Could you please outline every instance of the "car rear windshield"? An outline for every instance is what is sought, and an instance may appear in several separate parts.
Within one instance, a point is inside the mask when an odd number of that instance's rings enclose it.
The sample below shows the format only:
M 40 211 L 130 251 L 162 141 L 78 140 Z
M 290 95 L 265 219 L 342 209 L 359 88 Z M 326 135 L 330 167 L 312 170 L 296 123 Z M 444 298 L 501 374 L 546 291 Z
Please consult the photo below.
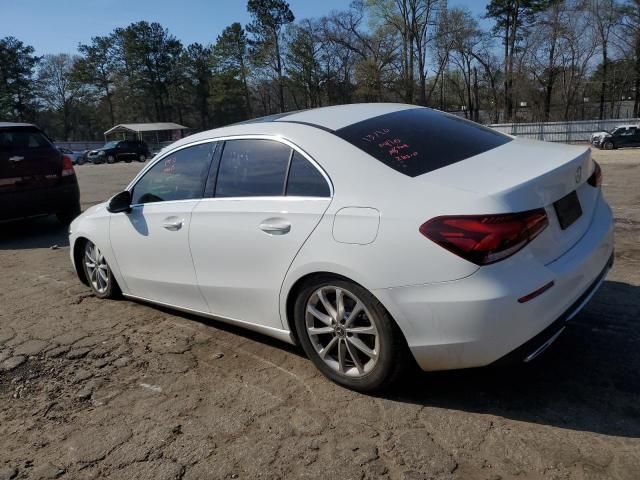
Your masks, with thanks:
M 395 112 L 368 119 L 337 130 L 335 134 L 369 154 L 376 159 L 397 171 L 411 177 L 415 177 L 455 163 L 495 148 L 511 141 L 510 137 L 473 122 L 426 108 L 415 108 Z
M 0 128 L 0 151 L 10 152 L 17 151 L 22 151 L 30 149 L 43 148 L 52 148 L 51 144 L 45 136 L 38 130 L 32 127 L 16 127 L 12 128 Z

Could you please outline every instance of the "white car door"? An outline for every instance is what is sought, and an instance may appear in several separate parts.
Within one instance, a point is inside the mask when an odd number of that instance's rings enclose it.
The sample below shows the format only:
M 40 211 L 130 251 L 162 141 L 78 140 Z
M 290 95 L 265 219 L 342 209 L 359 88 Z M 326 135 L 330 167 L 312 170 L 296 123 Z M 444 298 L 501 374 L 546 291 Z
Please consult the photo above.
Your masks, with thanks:
M 213 315 L 278 329 L 283 328 L 279 313 L 279 291 L 286 273 L 297 252 L 319 222 L 331 200 L 331 188 L 327 178 L 311 161 L 285 143 L 266 139 L 239 139 L 225 142 L 219 161 L 217 176 L 211 175 L 216 189 L 211 188 L 212 198 L 204 198 L 193 210 L 190 234 L 191 249 L 200 288 Z
M 208 308 L 199 290 L 189 248 L 189 230 L 193 210 L 202 197 L 215 145 L 214 143 L 205 143 L 181 149 L 162 158 L 147 171 L 132 187 L 132 212 L 115 214 L 111 218 L 110 237 L 113 250 L 129 294 L 149 300 L 199 311 L 207 312 Z

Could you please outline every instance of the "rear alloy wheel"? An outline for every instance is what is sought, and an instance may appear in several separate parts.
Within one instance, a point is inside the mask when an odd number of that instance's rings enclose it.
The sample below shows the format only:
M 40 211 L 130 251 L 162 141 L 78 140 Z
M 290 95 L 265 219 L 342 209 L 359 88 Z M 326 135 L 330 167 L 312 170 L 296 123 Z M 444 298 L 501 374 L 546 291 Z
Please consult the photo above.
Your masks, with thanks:
M 334 279 L 314 284 L 304 288 L 297 300 L 295 308 L 295 318 L 297 330 L 302 345 L 306 353 L 323 374 L 338 383 L 355 390 L 367 392 L 390 386 L 404 369 L 406 354 L 406 347 L 401 333 L 384 307 L 366 290 L 357 284 L 343 280 Z
M 108 157 L 107 155 L 107 160 L 106 160 L 108 164 L 112 164 L 115 163 L 115 157 L 113 155 L 109 155 Z
M 104 256 L 98 247 L 90 241 L 87 241 L 84 247 L 84 253 L 82 258 L 85 275 L 88 282 L 96 296 L 100 298 L 113 298 L 119 293 L 119 289 L 111 271 Z
M 146 155 L 142 154 L 140 154 L 138 158 L 139 162 L 140 162 L 144 163 L 145 162 L 147 158 Z
M 614 144 L 610 141 L 606 141 L 603 146 L 605 150 L 610 150 L 614 149 Z

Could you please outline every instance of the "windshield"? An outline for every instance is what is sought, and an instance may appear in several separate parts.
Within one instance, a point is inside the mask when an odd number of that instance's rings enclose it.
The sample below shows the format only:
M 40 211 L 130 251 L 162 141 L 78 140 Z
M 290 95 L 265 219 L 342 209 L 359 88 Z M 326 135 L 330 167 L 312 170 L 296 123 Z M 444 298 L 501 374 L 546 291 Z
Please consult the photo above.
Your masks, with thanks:
M 110 141 L 112 142 L 108 142 L 101 148 L 114 148 L 119 143 L 116 141 Z

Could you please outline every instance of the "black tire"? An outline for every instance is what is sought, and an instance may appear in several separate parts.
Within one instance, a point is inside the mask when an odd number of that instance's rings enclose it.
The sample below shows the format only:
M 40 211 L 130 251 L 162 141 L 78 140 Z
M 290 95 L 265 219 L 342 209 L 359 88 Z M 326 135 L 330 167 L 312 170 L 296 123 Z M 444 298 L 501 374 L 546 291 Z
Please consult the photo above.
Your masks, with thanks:
M 59 222 L 64 225 L 68 225 L 82 212 L 79 205 L 71 209 L 57 213 L 56 216 Z
M 138 157 L 138 161 L 142 163 L 143 163 L 147 160 L 147 156 L 144 154 L 140 154 Z
M 609 141 L 605 141 L 603 145 L 603 149 L 608 150 L 613 150 L 615 147 L 613 143 L 614 142 Z
M 297 296 L 294 307 L 294 319 L 299 340 L 304 351 L 318 369 L 327 377 L 337 383 L 350 389 L 361 392 L 383 391 L 394 385 L 409 364 L 410 355 L 403 334 L 387 310 L 368 290 L 353 282 L 339 277 L 323 276 L 314 278 L 302 286 Z M 377 357 L 371 369 L 361 374 L 359 366 L 357 376 L 350 376 L 332 367 L 320 357 L 307 329 L 307 305 L 321 288 L 339 288 L 347 294 L 354 295 L 365 307 L 365 318 L 375 326 L 379 343 Z M 368 358 L 353 348 L 354 344 L 347 341 L 346 337 L 353 338 L 353 334 L 340 332 L 344 336 L 338 339 L 338 347 L 342 341 L 351 360 L 351 371 L 357 368 L 353 359 L 353 351 L 362 359 Z M 340 333 L 325 333 L 327 341 Z M 346 303 L 344 318 L 348 316 Z M 326 356 L 330 356 L 329 350 Z
M 115 163 L 116 160 L 114 156 L 112 155 L 108 155 L 106 161 L 108 164 L 112 164 Z
M 91 258 L 87 257 L 87 249 L 91 246 L 98 248 L 90 241 L 86 240 L 81 247 L 82 251 L 80 257 L 84 274 L 88 284 L 96 297 L 103 299 L 109 299 L 121 297 L 121 291 L 113 274 L 105 258 L 104 260 L 104 265 L 108 281 L 105 288 L 101 289 L 95 280 L 89 267 L 91 263 Z

